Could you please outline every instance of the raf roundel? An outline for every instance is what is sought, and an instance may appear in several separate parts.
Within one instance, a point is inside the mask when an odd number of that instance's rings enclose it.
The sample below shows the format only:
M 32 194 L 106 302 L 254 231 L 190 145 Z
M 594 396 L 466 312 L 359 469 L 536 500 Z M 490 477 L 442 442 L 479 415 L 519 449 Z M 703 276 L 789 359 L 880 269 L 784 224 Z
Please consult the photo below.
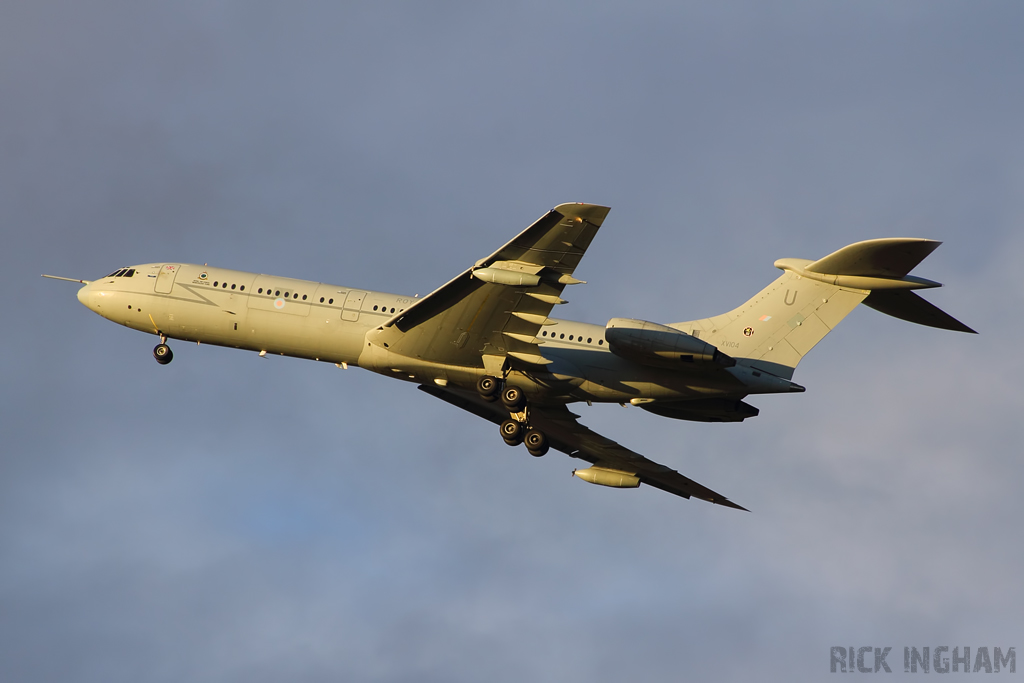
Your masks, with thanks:
M 285 305 L 285 301 L 281 298 L 277 298 L 274 303 L 274 307 L 279 310 L 282 309 Z

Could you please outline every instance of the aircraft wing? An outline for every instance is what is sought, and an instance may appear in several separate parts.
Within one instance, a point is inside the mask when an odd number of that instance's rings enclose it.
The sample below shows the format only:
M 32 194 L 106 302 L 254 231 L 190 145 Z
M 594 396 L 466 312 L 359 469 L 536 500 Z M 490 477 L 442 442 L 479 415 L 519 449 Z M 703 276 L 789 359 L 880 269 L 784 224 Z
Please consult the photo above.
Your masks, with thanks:
M 559 296 L 566 285 L 580 282 L 571 276 L 609 211 L 607 207 L 585 204 L 563 204 L 550 211 L 504 246 L 386 322 L 377 337 L 396 353 L 464 367 L 485 367 L 483 355 L 506 358 L 513 364 L 537 367 L 549 363 L 540 354 L 536 336 L 555 304 L 565 303 Z
M 552 448 L 601 467 L 632 473 L 643 483 L 687 499 L 694 497 L 713 503 L 746 511 L 742 506 L 667 467 L 652 461 L 591 430 L 577 422 L 578 416 L 570 412 L 564 405 L 530 406 L 530 424 L 545 433 Z M 450 387 L 443 388 L 431 385 L 420 385 L 422 391 L 497 424 L 508 418 L 508 412 L 498 403 L 488 403 L 472 392 Z

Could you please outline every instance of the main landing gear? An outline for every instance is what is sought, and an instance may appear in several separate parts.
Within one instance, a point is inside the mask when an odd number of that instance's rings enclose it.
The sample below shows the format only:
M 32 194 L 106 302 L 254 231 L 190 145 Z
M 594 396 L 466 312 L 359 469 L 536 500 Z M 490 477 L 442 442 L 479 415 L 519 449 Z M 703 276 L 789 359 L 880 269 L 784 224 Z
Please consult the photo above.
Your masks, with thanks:
M 501 386 L 500 382 L 496 378 L 489 376 L 483 376 L 477 383 L 477 390 L 482 399 L 488 402 L 493 402 L 497 400 L 497 396 Z
M 160 337 L 160 343 L 154 347 L 153 352 L 154 357 L 157 362 L 162 365 L 165 365 L 169 363 L 173 360 L 173 353 L 170 348 L 166 343 L 166 336 L 161 334 Z
M 523 411 L 526 404 L 526 399 L 522 390 L 514 386 L 506 386 L 501 395 L 501 400 L 503 404 L 510 412 L 515 413 Z
M 506 444 L 510 446 L 515 446 L 525 443 L 530 454 L 535 457 L 540 457 L 546 454 L 549 449 L 548 441 L 544 433 L 537 429 L 525 426 L 523 422 L 511 418 L 502 422 L 500 426 L 501 435 Z
M 548 439 L 544 433 L 530 426 L 528 419 L 529 411 L 525 395 L 521 388 L 513 386 L 502 386 L 502 382 L 493 377 L 485 376 L 478 381 L 477 388 L 479 395 L 488 402 L 494 402 L 499 398 L 511 416 L 500 424 L 500 431 L 503 441 L 510 446 L 516 446 L 525 443 L 530 454 L 535 457 L 540 457 L 546 454 L 549 449 Z

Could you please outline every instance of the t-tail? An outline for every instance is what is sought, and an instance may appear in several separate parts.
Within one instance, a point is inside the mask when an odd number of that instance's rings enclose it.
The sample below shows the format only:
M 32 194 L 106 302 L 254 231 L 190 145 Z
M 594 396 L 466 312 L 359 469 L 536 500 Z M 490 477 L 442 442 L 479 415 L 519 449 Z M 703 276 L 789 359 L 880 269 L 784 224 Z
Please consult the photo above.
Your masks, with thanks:
M 942 242 L 916 238 L 886 238 L 857 242 L 816 261 L 791 258 L 777 260 L 774 265 L 786 272 L 740 307 L 728 313 L 707 319 L 672 324 L 671 327 L 694 335 L 743 362 L 782 378 L 791 379 L 800 360 L 860 303 L 897 318 L 927 326 L 971 333 L 976 332 L 919 296 L 914 290 L 940 287 L 940 283 L 909 275 L 910 271 L 939 246 Z

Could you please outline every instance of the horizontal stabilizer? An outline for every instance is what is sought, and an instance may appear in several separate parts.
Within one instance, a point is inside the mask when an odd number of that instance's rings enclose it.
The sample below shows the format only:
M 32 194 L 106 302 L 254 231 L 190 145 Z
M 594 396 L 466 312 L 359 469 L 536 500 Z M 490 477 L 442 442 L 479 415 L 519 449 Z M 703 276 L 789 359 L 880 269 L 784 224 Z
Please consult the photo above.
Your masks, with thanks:
M 881 290 L 871 292 L 868 297 L 863 300 L 863 304 L 888 315 L 910 322 L 942 329 L 972 333 L 976 334 L 976 331 L 967 326 L 913 292 L 908 290 Z
M 941 242 L 919 238 L 884 238 L 864 241 L 849 245 L 806 266 L 807 271 L 839 275 L 893 278 L 903 278 L 925 258 L 940 246 Z

